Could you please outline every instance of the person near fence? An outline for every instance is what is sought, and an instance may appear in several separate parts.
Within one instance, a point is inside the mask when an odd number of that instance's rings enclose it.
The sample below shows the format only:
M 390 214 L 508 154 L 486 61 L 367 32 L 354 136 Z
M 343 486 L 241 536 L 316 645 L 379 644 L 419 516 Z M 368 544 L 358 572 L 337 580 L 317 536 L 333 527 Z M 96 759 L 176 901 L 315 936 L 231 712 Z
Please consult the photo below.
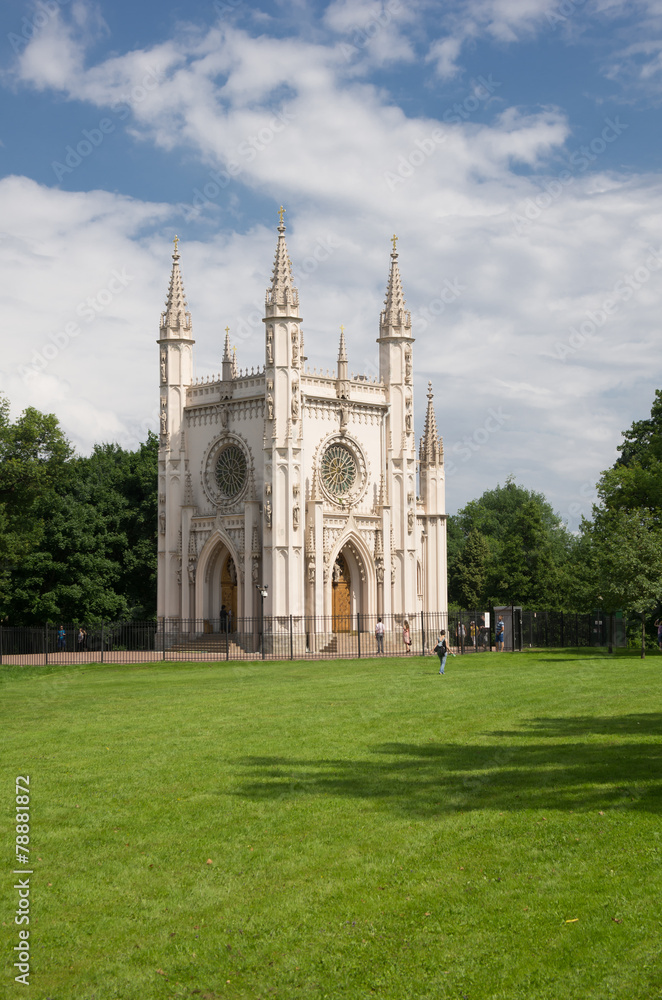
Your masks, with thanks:
M 448 653 L 448 647 L 445 636 L 446 634 L 443 629 L 440 633 L 439 638 L 432 652 L 438 655 L 440 663 L 439 675 L 445 675 L 445 665 Z
M 228 612 L 225 605 L 223 604 L 220 611 L 220 631 L 223 633 L 229 631 L 229 619 Z
M 470 644 L 475 647 L 476 645 L 476 625 L 475 621 L 471 621 L 469 625 Z
M 662 619 L 657 619 L 654 624 L 657 628 L 657 634 L 658 646 L 661 651 L 662 649 Z
M 384 636 L 385 628 L 381 617 L 379 617 L 375 627 L 375 634 L 377 645 L 377 654 L 384 654 Z
M 57 636 L 57 647 L 58 651 L 64 651 L 66 648 L 66 632 L 63 626 L 61 624 L 58 629 Z
M 505 628 L 502 615 L 500 615 L 497 622 L 496 627 L 496 647 L 497 651 L 503 651 L 504 647 L 504 638 Z
M 458 643 L 456 644 L 463 647 L 466 634 L 466 630 L 464 624 L 460 621 L 458 621 L 457 626 L 457 637 Z
M 78 652 L 81 653 L 86 649 L 87 634 L 86 630 L 82 627 L 80 627 L 78 633 L 77 640 L 77 644 Z
M 405 619 L 403 623 L 403 638 L 405 650 L 405 653 L 411 653 L 411 636 L 409 622 Z

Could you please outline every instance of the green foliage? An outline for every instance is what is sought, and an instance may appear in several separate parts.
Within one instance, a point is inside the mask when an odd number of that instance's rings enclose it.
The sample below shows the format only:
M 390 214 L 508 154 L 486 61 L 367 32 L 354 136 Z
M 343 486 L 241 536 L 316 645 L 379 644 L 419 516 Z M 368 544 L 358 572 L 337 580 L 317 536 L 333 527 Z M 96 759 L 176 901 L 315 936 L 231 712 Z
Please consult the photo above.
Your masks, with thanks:
M 157 438 L 153 435 L 133 453 L 114 445 L 97 445 L 90 457 L 75 456 L 54 415 L 44 415 L 30 407 L 13 425 L 10 421 L 8 403 L 0 400 L 0 616 L 15 624 L 39 624 L 46 621 L 93 622 L 130 617 L 154 617 L 156 608 Z
M 584 611 L 585 604 L 571 585 L 573 553 L 577 544 L 543 496 L 519 486 L 510 477 L 504 485 L 486 492 L 449 519 L 449 586 L 451 601 L 468 609 L 513 603 L 532 608 L 552 607 L 561 610 Z

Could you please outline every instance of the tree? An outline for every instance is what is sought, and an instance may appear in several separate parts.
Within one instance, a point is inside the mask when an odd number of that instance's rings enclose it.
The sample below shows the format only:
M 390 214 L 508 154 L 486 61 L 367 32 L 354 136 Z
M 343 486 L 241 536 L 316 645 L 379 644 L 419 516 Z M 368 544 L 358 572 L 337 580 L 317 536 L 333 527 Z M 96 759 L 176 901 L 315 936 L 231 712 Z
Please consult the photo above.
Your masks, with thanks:
M 611 615 L 618 610 L 639 615 L 642 623 L 641 642 L 641 657 L 645 657 L 645 624 L 646 612 L 656 605 L 662 588 L 662 534 L 646 509 L 627 511 L 594 506 L 593 524 L 584 526 L 585 531 L 589 532 L 594 546 L 596 573 L 594 586 L 596 602 Z
M 571 591 L 569 574 L 576 542 L 544 496 L 519 486 L 510 477 L 504 485 L 486 492 L 477 500 L 472 501 L 449 520 L 449 585 L 451 600 L 464 606 L 487 607 L 497 604 L 516 603 L 531 607 L 577 608 L 569 605 Z M 474 597 L 475 601 L 467 604 L 468 597 Z

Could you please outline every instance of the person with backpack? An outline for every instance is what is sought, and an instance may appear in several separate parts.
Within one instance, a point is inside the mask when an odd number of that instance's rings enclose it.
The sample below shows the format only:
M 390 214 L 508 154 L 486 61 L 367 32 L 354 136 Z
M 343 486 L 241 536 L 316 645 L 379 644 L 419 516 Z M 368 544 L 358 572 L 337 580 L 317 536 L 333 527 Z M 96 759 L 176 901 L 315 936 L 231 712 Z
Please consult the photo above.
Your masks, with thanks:
M 443 629 L 440 633 L 438 641 L 432 652 L 438 655 L 440 663 L 439 675 L 445 675 L 445 664 L 449 649 L 445 637 L 446 633 Z

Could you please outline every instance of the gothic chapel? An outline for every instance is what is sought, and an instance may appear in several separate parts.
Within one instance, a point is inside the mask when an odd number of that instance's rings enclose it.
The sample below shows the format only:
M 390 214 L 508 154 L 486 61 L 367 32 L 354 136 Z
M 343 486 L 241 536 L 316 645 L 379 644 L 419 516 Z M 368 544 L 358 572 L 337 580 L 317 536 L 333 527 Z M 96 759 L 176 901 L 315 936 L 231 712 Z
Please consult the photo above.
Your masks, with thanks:
M 281 211 L 272 281 L 264 300 L 264 367 L 249 372 L 238 371 L 227 331 L 220 376 L 194 381 L 192 376 L 193 328 L 184 293 L 176 241 L 166 307 L 160 321 L 160 397 L 158 618 L 188 631 L 217 631 L 223 604 L 236 628 L 242 620 L 263 616 L 293 618 L 296 634 L 311 633 L 311 617 L 327 620 L 318 631 L 347 630 L 356 616 L 447 612 L 445 481 L 443 453 L 429 385 L 424 431 L 417 456 L 414 431 L 413 344 L 410 313 L 406 310 L 394 237 L 385 303 L 379 326 L 379 377 L 349 374 L 345 335 L 341 327 L 336 373 L 322 374 L 306 365 L 298 291 L 294 284 Z M 264 600 L 257 585 L 267 588 Z

